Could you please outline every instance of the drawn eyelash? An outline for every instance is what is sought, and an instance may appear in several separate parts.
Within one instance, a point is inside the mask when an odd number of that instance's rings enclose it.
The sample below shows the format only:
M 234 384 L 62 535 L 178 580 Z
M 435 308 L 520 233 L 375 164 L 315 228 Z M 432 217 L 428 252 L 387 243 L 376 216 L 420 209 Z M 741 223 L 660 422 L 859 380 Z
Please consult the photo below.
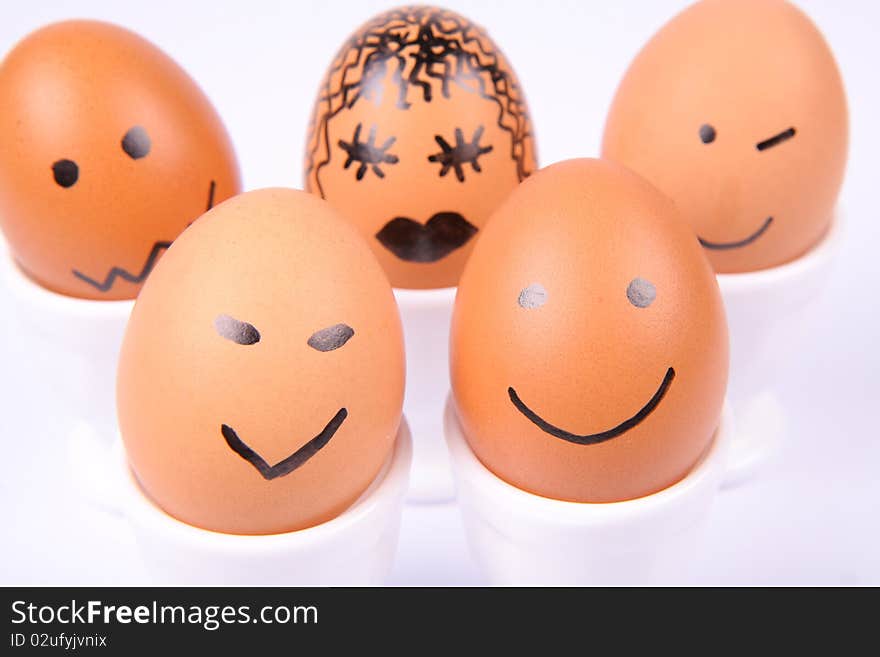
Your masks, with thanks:
M 470 142 L 465 141 L 461 128 L 455 128 L 455 146 L 451 146 L 441 135 L 435 135 L 435 140 L 441 148 L 440 152 L 429 156 L 428 161 L 442 164 L 439 173 L 440 178 L 446 176 L 451 168 L 455 170 L 456 178 L 463 183 L 465 179 L 463 165 L 469 163 L 474 171 L 478 173 L 482 171 L 477 158 L 492 151 L 494 146 L 480 146 L 479 141 L 484 131 L 484 126 L 481 125 L 476 129 Z
M 377 128 L 375 124 L 371 126 L 367 142 L 360 142 L 360 136 L 363 124 L 359 123 L 356 127 L 351 143 L 340 139 L 338 143 L 339 147 L 346 152 L 348 156 L 344 164 L 344 169 L 348 169 L 355 161 L 360 163 L 356 173 L 356 180 L 361 181 L 369 168 L 377 177 L 384 178 L 385 174 L 380 167 L 381 164 L 396 164 L 400 160 L 397 156 L 386 152 L 396 141 L 396 137 L 391 136 L 380 146 L 375 145 Z

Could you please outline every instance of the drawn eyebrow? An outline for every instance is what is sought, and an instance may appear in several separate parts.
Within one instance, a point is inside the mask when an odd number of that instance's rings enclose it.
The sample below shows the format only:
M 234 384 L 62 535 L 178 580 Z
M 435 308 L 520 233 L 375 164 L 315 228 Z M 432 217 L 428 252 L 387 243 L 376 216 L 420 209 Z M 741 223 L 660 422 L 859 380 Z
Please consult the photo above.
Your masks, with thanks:
M 321 352 L 331 351 L 341 347 L 354 335 L 354 331 L 348 324 L 340 323 L 317 331 L 311 335 L 307 342 L 308 346 Z
M 792 127 L 766 140 L 759 142 L 756 146 L 757 150 L 761 151 L 765 150 L 794 137 L 796 133 L 795 127 Z
M 221 314 L 216 317 L 214 321 L 214 326 L 217 333 L 222 337 L 241 345 L 252 345 L 260 342 L 260 333 L 253 325 L 236 319 L 226 314 Z

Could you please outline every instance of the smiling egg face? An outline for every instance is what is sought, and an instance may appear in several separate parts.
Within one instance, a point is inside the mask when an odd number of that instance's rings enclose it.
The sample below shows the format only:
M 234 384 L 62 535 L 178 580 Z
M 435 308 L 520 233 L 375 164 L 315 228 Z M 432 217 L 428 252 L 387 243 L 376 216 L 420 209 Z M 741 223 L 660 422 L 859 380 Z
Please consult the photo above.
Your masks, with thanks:
M 269 189 L 242 194 L 211 211 L 185 232 L 163 257 L 138 297 L 122 345 L 118 376 L 118 406 L 120 429 L 132 469 L 145 492 L 168 514 L 192 525 L 225 533 L 264 534 L 292 531 L 320 523 L 341 514 L 371 484 L 391 451 L 401 417 L 404 371 L 402 332 L 389 282 L 357 232 L 325 202 L 303 191 Z
M 783 0 L 702 0 L 673 19 L 652 38 L 634 60 L 621 83 L 607 119 L 602 156 L 618 161 L 646 178 L 674 200 L 695 231 L 717 272 L 753 271 L 779 265 L 802 255 L 822 239 L 830 224 L 845 168 L 848 136 L 847 106 L 840 74 L 826 42 L 811 21 L 799 10 Z
M 663 489 L 684 477 L 710 444 L 719 419 L 726 382 L 728 357 L 726 322 L 715 278 L 688 226 L 680 220 L 670 202 L 652 186 L 616 164 L 595 160 L 570 160 L 539 171 L 519 187 L 492 217 L 464 272 L 455 303 L 450 347 L 453 398 L 466 438 L 477 457 L 499 477 L 520 488 L 546 497 L 581 502 L 611 502 L 639 497 Z
M 436 288 L 456 285 L 473 244 L 490 213 L 535 166 L 533 134 L 524 94 L 509 63 L 486 33 L 463 17 L 446 10 L 425 6 L 394 9 L 369 21 L 345 43 L 327 73 L 316 102 L 305 156 L 306 189 L 327 199 L 352 219 L 370 244 L 395 288 Z
M 95 21 L 69 21 L 48 26 L 28 36 L 7 54 L 0 67 L 0 223 L 15 259 L 24 272 L 45 288 L 70 296 L 92 299 L 134 298 L 158 258 L 185 227 L 207 209 L 240 191 L 239 173 L 232 146 L 217 113 L 192 79 L 170 58 L 144 39 L 120 27 Z

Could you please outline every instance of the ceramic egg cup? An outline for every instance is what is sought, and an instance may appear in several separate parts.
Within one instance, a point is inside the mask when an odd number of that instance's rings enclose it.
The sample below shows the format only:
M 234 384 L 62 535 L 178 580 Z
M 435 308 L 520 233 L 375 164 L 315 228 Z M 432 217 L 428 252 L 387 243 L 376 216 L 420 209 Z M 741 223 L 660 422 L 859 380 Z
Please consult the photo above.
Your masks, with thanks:
M 410 420 L 413 439 L 413 460 L 411 481 L 407 499 L 416 503 L 439 503 L 451 501 L 455 494 L 447 447 L 443 438 L 443 401 L 450 387 L 449 370 L 449 335 L 456 288 L 426 289 L 404 289 L 394 288 L 394 292 L 403 325 L 406 359 L 406 380 L 404 412 Z
M 116 457 L 116 472 L 119 476 L 121 511 L 132 528 L 142 559 L 155 583 L 173 585 L 370 586 L 382 584 L 390 571 L 396 551 L 402 509 L 407 488 L 412 451 L 410 432 L 404 417 L 391 453 L 379 474 L 357 501 L 339 516 L 313 527 L 281 534 L 265 535 L 242 535 L 226 534 L 194 527 L 168 515 L 146 496 L 132 472 L 120 446 Z
M 100 301 L 68 297 L 43 288 L 23 273 L 8 251 L 4 250 L 0 262 L 0 268 L 10 306 L 7 312 L 14 337 L 13 345 L 17 352 L 28 355 L 28 364 L 36 370 L 38 380 L 46 382 L 45 392 L 50 397 L 43 410 L 51 415 L 40 419 L 54 428 L 60 428 L 62 436 L 50 431 L 45 445 L 35 445 L 33 449 L 66 450 L 70 461 L 68 472 L 79 492 L 97 501 L 98 497 L 91 494 L 94 469 L 102 463 L 116 436 L 115 394 L 116 364 L 125 327 L 134 304 L 132 300 Z
M 457 486 L 457 495 L 469 544 L 477 563 L 493 585 L 639 585 L 681 582 L 700 555 L 704 533 L 715 495 L 724 477 L 727 447 L 731 436 L 732 421 L 729 406 L 725 404 L 720 423 L 710 447 L 685 478 L 664 490 L 641 498 L 613 503 L 591 504 L 555 500 L 524 491 L 500 479 L 479 461 L 465 439 L 450 397 L 445 410 L 445 431 Z
M 786 437 L 789 412 L 782 404 L 777 393 L 777 380 L 798 355 L 792 350 L 804 333 L 803 324 L 808 312 L 819 300 L 841 242 L 840 220 L 835 220 L 821 243 L 800 258 L 773 268 L 746 273 L 718 274 L 717 278 L 726 309 L 730 340 L 730 366 L 728 397 L 736 418 L 736 432 L 732 440 L 725 486 L 733 486 L 748 480 L 773 457 Z

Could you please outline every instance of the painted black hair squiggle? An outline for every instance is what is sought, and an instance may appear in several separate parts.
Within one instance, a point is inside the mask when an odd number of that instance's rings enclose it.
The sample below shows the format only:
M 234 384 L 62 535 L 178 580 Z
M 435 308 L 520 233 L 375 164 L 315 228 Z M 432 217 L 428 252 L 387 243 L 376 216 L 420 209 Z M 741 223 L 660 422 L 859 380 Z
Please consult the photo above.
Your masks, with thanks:
M 332 155 L 328 126 L 330 120 L 340 112 L 350 108 L 363 99 L 379 103 L 389 68 L 397 91 L 396 105 L 402 109 L 410 108 L 411 93 L 421 93 L 421 101 L 430 102 L 437 92 L 449 98 L 452 85 L 497 104 L 497 125 L 511 136 L 510 156 L 516 163 L 520 182 L 532 172 L 527 167 L 527 148 L 533 148 L 531 128 L 525 98 L 506 61 L 483 30 L 450 11 L 429 7 L 407 7 L 392 10 L 372 19 L 342 46 L 323 81 L 311 120 L 306 155 L 306 189 L 325 195 L 320 181 L 320 170 L 329 163 Z

